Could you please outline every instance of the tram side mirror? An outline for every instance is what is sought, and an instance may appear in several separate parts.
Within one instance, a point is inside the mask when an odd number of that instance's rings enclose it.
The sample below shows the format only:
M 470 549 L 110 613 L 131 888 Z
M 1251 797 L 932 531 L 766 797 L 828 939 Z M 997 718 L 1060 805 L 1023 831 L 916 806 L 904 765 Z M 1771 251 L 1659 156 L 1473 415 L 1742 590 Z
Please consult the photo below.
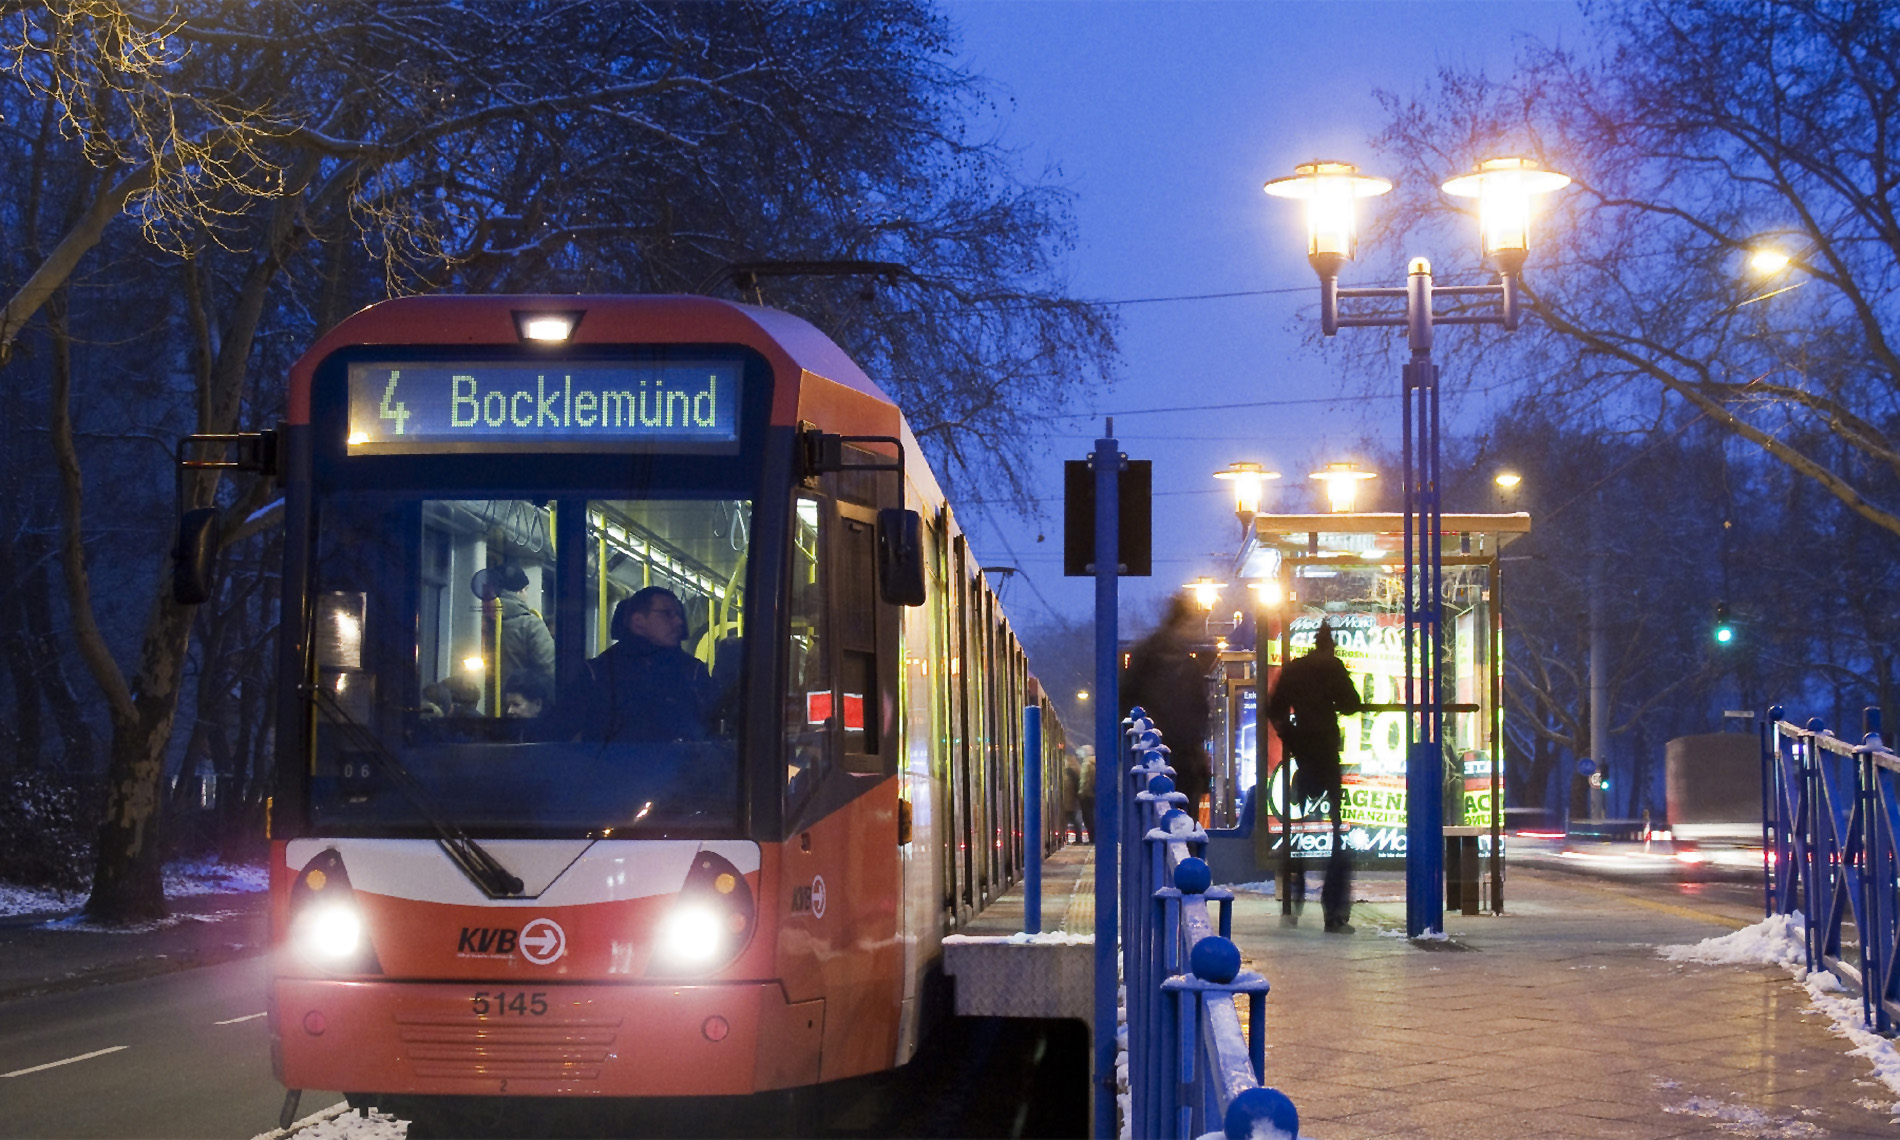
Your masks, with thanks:
M 219 547 L 219 511 L 208 507 L 185 511 L 180 517 L 174 559 L 173 598 L 176 603 L 182 605 L 199 605 L 211 599 L 214 583 L 215 565 Z
M 921 538 L 922 522 L 918 512 L 900 508 L 885 508 L 877 513 L 877 535 L 878 578 L 881 597 L 889 604 L 919 607 L 925 603 L 925 576 Z

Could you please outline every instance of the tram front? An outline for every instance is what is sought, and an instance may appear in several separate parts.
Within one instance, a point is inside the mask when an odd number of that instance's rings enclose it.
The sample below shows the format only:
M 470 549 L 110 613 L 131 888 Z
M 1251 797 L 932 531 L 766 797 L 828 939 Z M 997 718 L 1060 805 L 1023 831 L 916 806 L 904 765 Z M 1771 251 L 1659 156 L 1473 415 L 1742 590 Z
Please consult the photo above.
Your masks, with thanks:
M 778 979 L 774 912 L 759 901 L 773 861 L 788 747 L 780 700 L 751 698 L 785 689 L 785 647 L 799 644 L 777 601 L 799 552 L 793 423 L 773 424 L 774 350 L 722 335 L 738 307 L 679 298 L 656 325 L 650 307 L 594 305 L 580 329 L 548 299 L 436 298 L 387 302 L 349 320 L 300 362 L 281 450 L 287 524 L 279 775 L 272 810 L 273 1038 L 276 1068 L 286 1085 L 398 1097 L 739 1094 L 814 1080 L 823 1002 L 791 1001 Z M 538 318 L 567 319 L 569 337 L 543 343 L 528 331 Z

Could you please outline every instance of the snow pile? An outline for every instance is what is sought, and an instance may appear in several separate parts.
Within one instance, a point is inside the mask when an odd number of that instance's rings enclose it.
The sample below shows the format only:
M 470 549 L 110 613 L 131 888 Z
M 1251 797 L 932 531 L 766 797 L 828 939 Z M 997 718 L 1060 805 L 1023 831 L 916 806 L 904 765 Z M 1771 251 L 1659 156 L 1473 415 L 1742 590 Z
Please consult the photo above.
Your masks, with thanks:
M 1709 938 L 1695 944 L 1659 947 L 1658 954 L 1667 960 L 1719 964 L 1765 964 L 1782 966 L 1800 981 L 1806 975 L 1805 920 L 1799 912 L 1788 915 L 1777 915 L 1727 935 Z
M 243 910 L 223 910 L 203 913 L 175 913 L 160 919 L 136 924 L 112 925 L 89 922 L 80 914 L 44 923 L 44 929 L 58 931 L 115 934 L 146 934 L 188 923 L 212 924 L 245 915 Z
M 262 864 L 225 864 L 209 859 L 172 861 L 163 871 L 163 887 L 166 898 L 174 899 L 195 896 L 262 893 L 268 889 L 268 871 Z M 62 914 L 79 909 L 87 899 L 85 891 L 63 892 L 47 888 L 18 886 L 0 883 L 0 917 L 33 914 Z M 178 922 L 207 916 L 187 916 L 167 921 L 166 926 Z M 158 929 L 149 924 L 142 929 Z
M 85 896 L 82 892 L 66 893 L 44 888 L 18 886 L 0 883 L 0 917 L 15 915 L 61 913 L 71 910 L 83 904 Z
M 295 1121 L 288 1130 L 274 1129 L 256 1136 L 252 1140 L 286 1140 L 289 1136 L 301 1140 L 402 1140 L 407 1135 L 408 1123 L 373 1109 L 364 1114 L 351 1111 L 346 1102 L 339 1102 Z
M 1093 934 L 1074 933 L 1066 931 L 1050 931 L 1034 934 L 1019 932 L 1005 936 L 947 935 L 942 940 L 945 945 L 969 944 L 1052 945 L 1091 945 L 1095 942 Z
M 1826 970 L 1806 971 L 1805 918 L 1799 911 L 1789 915 L 1771 916 L 1753 926 L 1691 945 L 1658 947 L 1659 956 L 1672 961 L 1718 964 L 1779 965 L 1806 988 L 1812 1003 L 1811 1009 L 1828 1015 L 1834 1033 L 1854 1044 L 1848 1055 L 1865 1058 L 1874 1068 L 1877 1078 L 1896 1094 L 1900 1094 L 1900 1053 L 1895 1050 L 1895 1043 L 1865 1028 L 1860 999 L 1847 995 L 1839 980 Z M 1900 1124 L 1900 1100 L 1876 1109 L 1894 1114 Z M 1797 1131 L 1774 1135 L 1807 1135 Z
M 1775 1140 L 1799 1140 L 1828 1137 L 1829 1133 L 1817 1125 L 1790 1117 L 1773 1115 L 1762 1110 L 1705 1096 L 1692 1095 L 1684 1101 L 1663 1106 L 1665 1112 L 1716 1121 L 1719 1131 Z
M 268 889 L 268 870 L 261 864 L 227 864 L 208 859 L 176 861 L 166 866 L 163 875 L 164 892 L 167 898 L 220 894 L 262 893 Z

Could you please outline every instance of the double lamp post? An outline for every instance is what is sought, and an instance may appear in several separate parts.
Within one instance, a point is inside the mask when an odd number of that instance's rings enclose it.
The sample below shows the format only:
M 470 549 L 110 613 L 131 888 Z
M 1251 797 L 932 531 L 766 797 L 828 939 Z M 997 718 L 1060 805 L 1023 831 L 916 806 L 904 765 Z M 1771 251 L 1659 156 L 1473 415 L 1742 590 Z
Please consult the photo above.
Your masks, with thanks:
M 1404 327 L 1412 355 L 1402 368 L 1405 665 L 1407 822 L 1406 907 L 1408 938 L 1442 930 L 1444 902 L 1444 798 L 1442 572 L 1438 370 L 1430 355 L 1438 325 L 1497 325 L 1514 332 L 1520 325 L 1520 278 L 1529 250 L 1529 223 L 1533 198 L 1566 186 L 1571 180 L 1524 158 L 1494 158 L 1480 162 L 1472 173 L 1449 180 L 1441 187 L 1447 195 L 1478 198 L 1483 252 L 1500 274 L 1496 284 L 1435 286 L 1428 259 L 1412 258 L 1404 287 L 1341 288 L 1338 275 L 1355 252 L 1355 201 L 1389 192 L 1391 182 L 1360 174 L 1352 164 L 1318 161 L 1298 166 L 1294 175 L 1265 183 L 1268 195 L 1305 201 L 1308 219 L 1308 259 L 1319 277 L 1322 331 L 1330 337 L 1343 327 Z M 1341 300 L 1403 302 L 1402 314 L 1388 304 L 1341 315 Z M 1434 306 L 1439 295 L 1469 307 L 1441 313 Z

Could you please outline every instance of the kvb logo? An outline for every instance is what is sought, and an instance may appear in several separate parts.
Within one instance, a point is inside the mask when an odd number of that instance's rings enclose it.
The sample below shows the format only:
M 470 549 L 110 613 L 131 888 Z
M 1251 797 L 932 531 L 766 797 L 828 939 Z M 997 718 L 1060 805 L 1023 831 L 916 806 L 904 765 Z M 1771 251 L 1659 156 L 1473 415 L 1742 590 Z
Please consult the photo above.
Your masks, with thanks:
M 565 934 L 561 927 L 551 919 L 538 918 L 529 922 L 521 931 L 520 942 L 522 954 L 529 962 L 538 965 L 548 965 L 560 958 L 565 952 Z
M 530 964 L 547 965 L 562 957 L 566 948 L 565 932 L 552 919 L 536 918 L 519 930 L 494 927 L 461 927 L 456 950 L 457 957 L 479 957 L 504 958 L 513 956 L 517 950 Z

